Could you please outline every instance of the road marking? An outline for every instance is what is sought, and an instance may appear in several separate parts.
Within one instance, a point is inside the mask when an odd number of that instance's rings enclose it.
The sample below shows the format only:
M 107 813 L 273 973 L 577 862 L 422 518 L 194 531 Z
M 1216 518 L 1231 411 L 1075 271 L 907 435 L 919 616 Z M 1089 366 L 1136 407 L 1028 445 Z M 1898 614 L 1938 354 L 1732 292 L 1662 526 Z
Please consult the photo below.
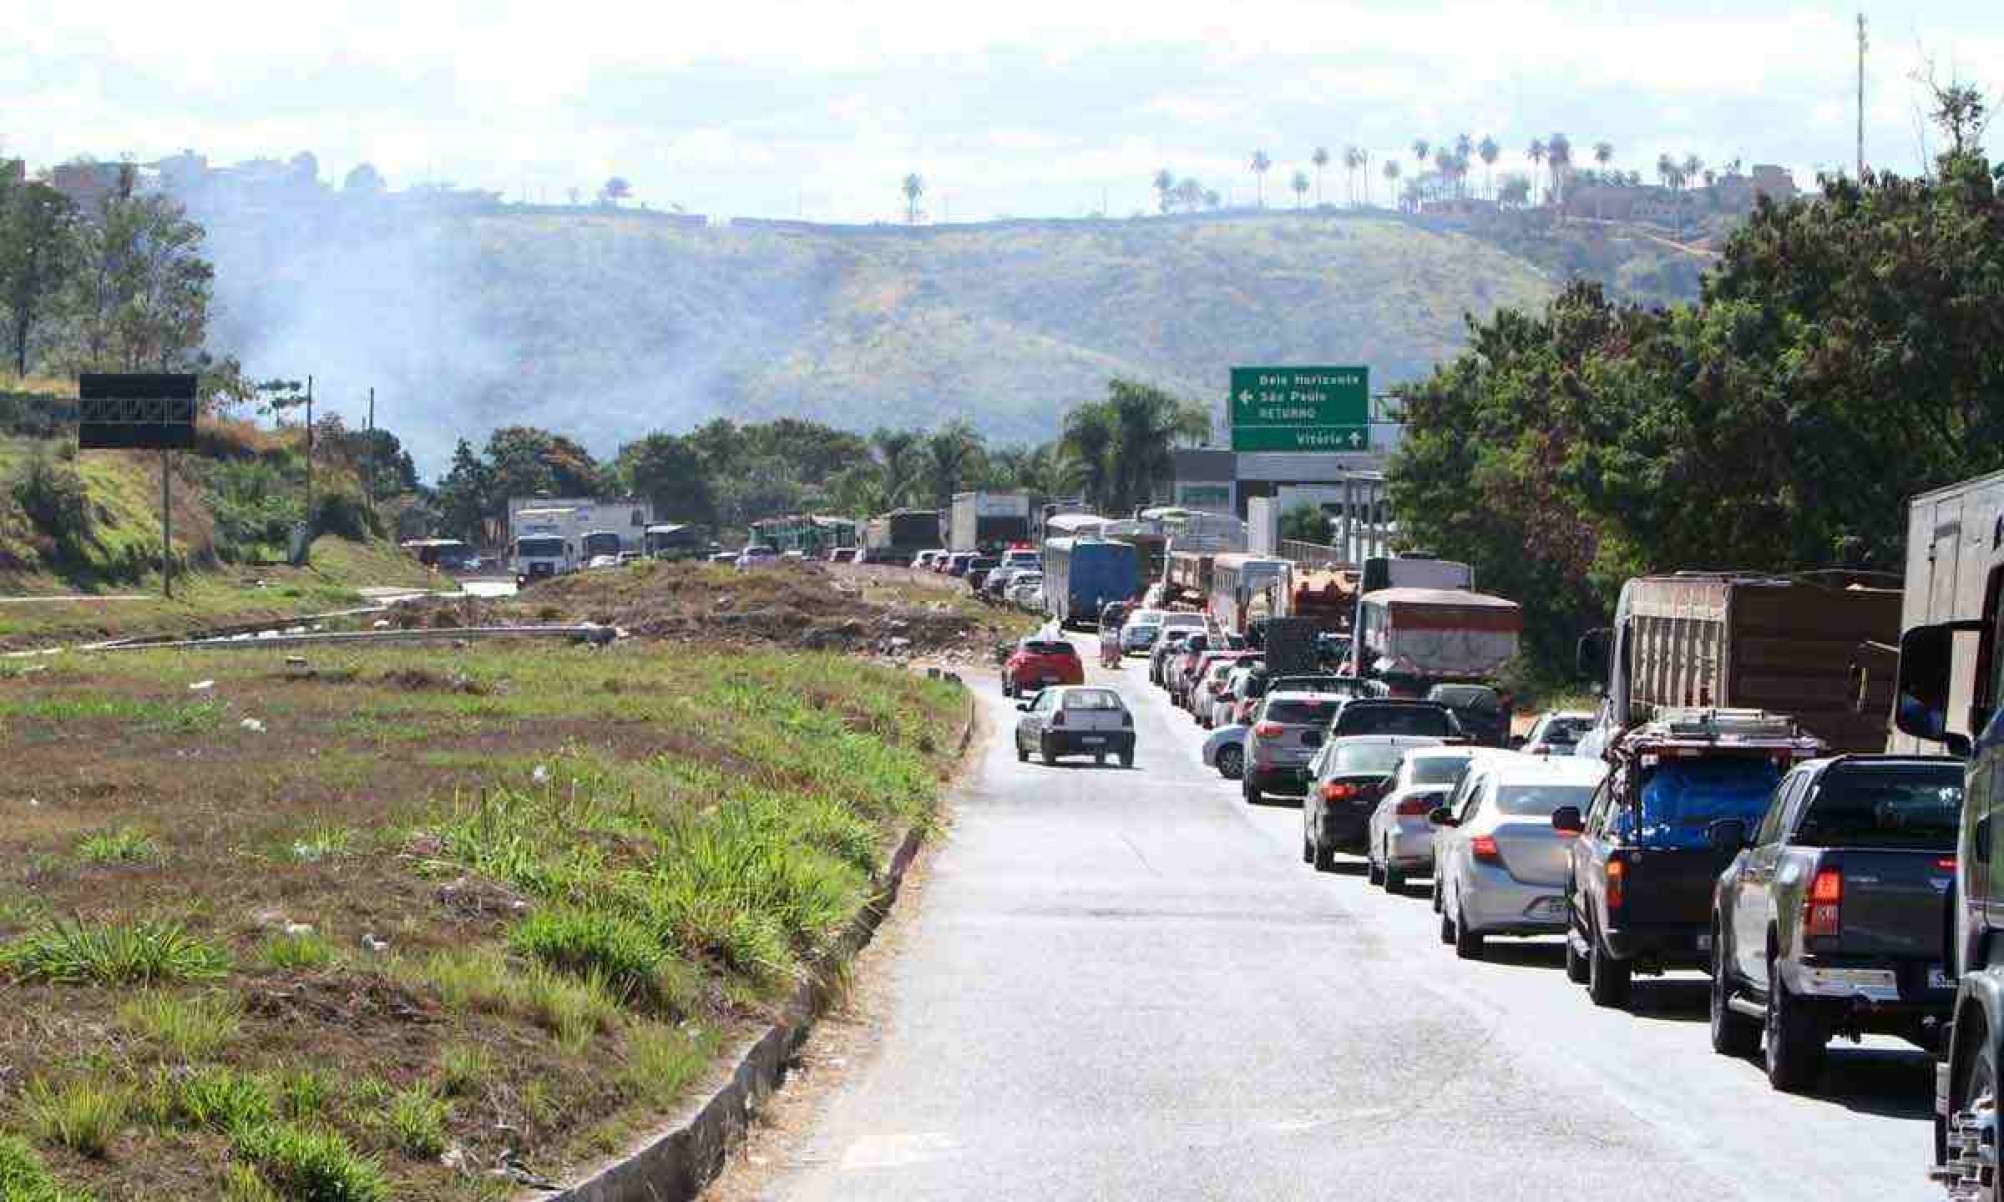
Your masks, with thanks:
M 903 1167 L 939 1159 L 957 1148 L 959 1143 L 950 1135 L 940 1131 L 864 1136 L 851 1143 L 844 1153 L 839 1166 L 842 1172 Z

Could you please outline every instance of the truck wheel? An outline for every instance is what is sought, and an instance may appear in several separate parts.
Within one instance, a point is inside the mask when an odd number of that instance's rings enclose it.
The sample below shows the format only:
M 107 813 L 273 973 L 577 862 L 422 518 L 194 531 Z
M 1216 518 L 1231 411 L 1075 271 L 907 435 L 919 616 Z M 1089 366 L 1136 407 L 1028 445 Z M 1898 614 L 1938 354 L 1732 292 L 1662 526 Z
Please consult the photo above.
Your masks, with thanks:
M 1619 1008 L 1627 1004 L 1631 995 L 1632 967 L 1628 962 L 1618 960 L 1608 954 L 1597 935 L 1589 935 L 1587 986 L 1590 998 L 1597 1006 Z
M 1565 974 L 1571 983 L 1583 985 L 1588 983 L 1589 975 L 1588 959 L 1579 952 L 1575 943 L 1573 930 L 1569 927 L 1565 937 L 1564 946 Z
M 1718 1054 L 1743 1059 L 1751 1056 L 1760 1046 L 1761 1032 L 1759 1024 L 1731 1009 L 1729 1002 L 1737 992 L 1731 981 L 1729 959 L 1724 952 L 1718 930 L 1715 925 L 1712 938 L 1710 1001 L 1710 1033 L 1713 1050 Z
M 1382 870 L 1382 882 L 1384 890 L 1389 894 L 1400 895 L 1404 893 L 1407 882 L 1404 870 L 1395 865 L 1387 853 Z
M 1454 925 L 1454 945 L 1457 958 L 1465 960 L 1482 960 L 1484 949 L 1484 937 L 1478 932 L 1472 930 L 1467 923 L 1465 914 L 1457 906 L 1457 915 Z
M 1965 1195 L 1974 1202 L 1998 1202 L 1999 1194 L 1994 1169 L 1990 1170 L 1990 1180 L 1984 1184 L 1985 1167 L 1996 1165 L 1997 1131 L 1994 1122 L 1997 1100 L 1997 1051 L 1989 1030 L 1979 1011 L 1957 1022 L 1956 1040 L 1967 1057 L 1966 1067 L 1957 1066 L 1953 1050 L 1949 1056 L 1951 1071 L 1959 1078 L 1954 1107 L 1947 1117 L 1947 1128 L 1936 1137 L 1943 1167 L 1957 1172 L 1962 1181 L 1978 1183 L 1975 1192 Z M 1959 1029 L 1967 1024 L 1968 1032 Z
M 1790 995 L 1780 978 L 1777 957 L 1770 955 L 1765 1040 L 1765 1062 L 1770 1083 L 1775 1089 L 1786 1092 L 1800 1092 L 1812 1084 L 1821 1070 L 1827 1037 L 1815 1017 Z

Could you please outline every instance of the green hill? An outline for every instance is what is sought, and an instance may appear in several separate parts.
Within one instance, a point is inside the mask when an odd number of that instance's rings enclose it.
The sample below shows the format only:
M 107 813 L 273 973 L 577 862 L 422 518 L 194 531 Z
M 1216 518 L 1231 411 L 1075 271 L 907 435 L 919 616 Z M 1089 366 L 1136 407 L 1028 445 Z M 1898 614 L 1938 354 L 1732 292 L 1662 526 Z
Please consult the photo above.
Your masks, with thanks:
M 269 211 L 204 214 L 219 268 L 220 344 L 240 352 L 255 370 L 319 371 L 330 395 L 349 396 L 374 383 L 427 466 L 438 466 L 454 438 L 516 421 L 563 429 L 601 453 L 648 429 L 682 429 L 713 416 L 814 418 L 849 428 L 935 424 L 963 415 L 994 439 L 1048 439 L 1067 404 L 1099 394 L 1110 375 L 1129 375 L 1195 398 L 1219 397 L 1230 365 L 1261 362 L 1367 362 L 1378 385 L 1416 377 L 1463 345 L 1465 314 L 1543 301 L 1570 269 L 1602 271 L 1621 295 L 1684 289 L 1647 261 L 1657 244 L 1588 234 L 1466 235 L 1388 214 L 1266 212 L 1163 219 L 1004 222 L 914 229 L 741 222 L 713 227 L 648 212 L 495 208 L 418 216 L 334 214 L 289 229 Z

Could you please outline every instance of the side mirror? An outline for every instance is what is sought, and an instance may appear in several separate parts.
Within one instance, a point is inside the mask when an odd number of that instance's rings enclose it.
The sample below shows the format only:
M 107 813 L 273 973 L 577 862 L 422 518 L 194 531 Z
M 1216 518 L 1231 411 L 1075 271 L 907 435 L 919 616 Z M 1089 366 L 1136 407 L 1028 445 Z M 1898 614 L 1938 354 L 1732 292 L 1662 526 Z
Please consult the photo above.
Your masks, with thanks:
M 1020 712 L 1029 712 L 1032 708 L 1032 703 L 1028 701 L 1019 701 L 1015 708 Z
M 1429 811 L 1426 817 L 1429 824 L 1436 826 L 1449 827 L 1456 825 L 1450 810 L 1444 806 L 1438 806 Z
M 1749 833 L 1746 822 L 1740 819 L 1722 819 L 1712 822 L 1706 829 L 1707 844 L 1715 851 L 1736 851 L 1747 846 Z
M 1508 740 L 1508 748 L 1515 750 L 1521 749 L 1526 745 L 1527 741 L 1525 736 L 1512 734 Z
M 1914 627 L 1902 634 L 1893 717 L 1895 727 L 1903 733 L 1922 740 L 1944 742 L 1951 754 L 1966 757 L 1971 750 L 1968 736 L 1947 730 L 1947 716 L 1956 633 L 1980 631 L 1980 623 L 1966 621 Z
M 1554 830 L 1564 835 L 1577 835 L 1584 830 L 1584 820 L 1582 812 L 1578 806 L 1567 805 L 1559 807 L 1552 813 L 1550 821 Z

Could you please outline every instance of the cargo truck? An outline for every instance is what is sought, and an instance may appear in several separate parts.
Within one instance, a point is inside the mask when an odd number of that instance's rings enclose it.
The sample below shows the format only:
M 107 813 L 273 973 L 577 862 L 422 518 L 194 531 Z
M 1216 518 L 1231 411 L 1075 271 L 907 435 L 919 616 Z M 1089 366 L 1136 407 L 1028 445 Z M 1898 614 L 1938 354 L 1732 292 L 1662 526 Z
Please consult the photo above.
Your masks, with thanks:
M 994 553 L 1012 545 L 1030 542 L 1032 532 L 1030 495 L 1020 492 L 987 492 L 971 491 L 953 495 L 949 516 L 948 547 L 953 551 Z
M 1431 685 L 1448 682 L 1478 682 L 1490 680 L 1516 653 L 1522 625 L 1521 607 L 1506 599 L 1455 588 L 1393 587 L 1365 593 L 1361 598 L 1351 646 L 1351 674 L 1384 680 L 1397 695 L 1422 696 Z
M 1630 579 L 1620 593 L 1613 628 L 1590 635 L 1582 647 L 1581 668 L 1606 682 L 1594 727 L 1578 744 L 1575 754 L 1599 756 L 1620 733 L 1666 708 L 1709 707 L 1756 709 L 1790 716 L 1837 752 L 1874 752 L 1886 747 L 1885 715 L 1890 701 L 1890 682 L 1880 676 L 1861 706 L 1851 672 L 1863 646 L 1897 640 L 1900 593 L 1849 573 L 1827 572 L 1785 577 L 1723 573 L 1681 573 Z
M 926 509 L 899 509 L 870 519 L 865 525 L 862 558 L 863 562 L 909 564 L 920 551 L 940 548 L 941 516 L 939 511 Z

